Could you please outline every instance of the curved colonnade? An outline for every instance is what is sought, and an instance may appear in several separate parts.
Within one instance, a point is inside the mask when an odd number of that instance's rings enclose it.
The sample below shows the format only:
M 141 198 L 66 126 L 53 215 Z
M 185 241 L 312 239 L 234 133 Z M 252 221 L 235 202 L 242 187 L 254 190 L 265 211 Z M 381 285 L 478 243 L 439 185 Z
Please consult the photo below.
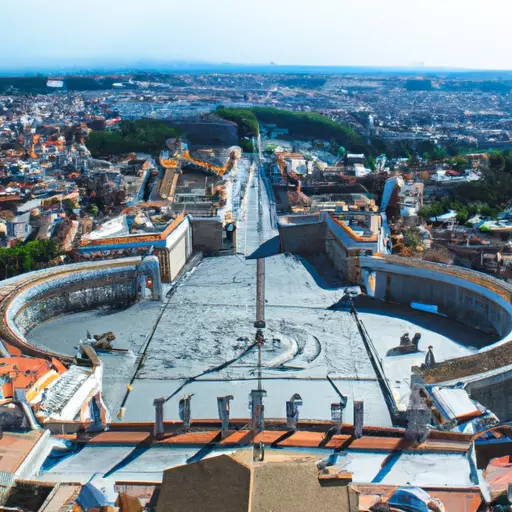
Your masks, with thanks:
M 447 317 L 487 333 L 494 334 L 499 340 L 478 350 L 474 354 L 441 362 L 430 368 L 414 368 L 414 372 L 427 384 L 461 385 L 476 399 L 492 410 L 503 420 L 511 419 L 512 404 L 508 400 L 512 386 L 512 285 L 479 272 L 452 266 L 395 256 L 361 256 L 350 259 L 349 270 L 352 278 L 366 289 L 367 294 L 379 299 L 410 306 L 412 302 L 436 306 L 439 312 Z
M 156 291 L 160 290 L 160 280 L 155 278 L 153 270 L 155 263 L 140 265 L 141 257 L 132 257 L 113 260 L 95 261 L 66 265 L 28 273 L 0 282 L 0 310 L 3 320 L 0 326 L 0 351 L 4 357 L 12 355 L 24 355 L 47 359 L 56 358 L 66 364 L 71 364 L 74 358 L 49 351 L 43 347 L 34 346 L 26 339 L 25 334 L 38 324 L 61 314 L 80 311 L 108 305 L 128 304 L 136 300 L 140 285 L 140 274 L 151 273 Z
M 486 406 L 494 410 L 509 409 L 507 404 L 492 404 L 493 400 L 502 400 L 510 381 L 512 385 L 512 286 L 485 274 L 457 267 L 392 256 L 362 256 L 347 258 L 348 276 L 365 288 L 368 294 L 382 300 L 400 303 L 409 306 L 411 302 L 436 305 L 441 313 L 453 319 L 485 332 L 497 334 L 500 340 L 472 355 L 445 361 L 432 368 L 416 370 L 427 383 L 453 384 L 463 382 L 472 393 L 477 395 Z M 151 274 L 156 290 L 160 290 L 160 281 L 154 277 L 157 261 L 141 265 L 140 257 L 94 261 L 56 267 L 30 273 L 0 282 L 0 308 L 3 320 L 0 330 L 0 352 L 5 356 L 20 354 L 47 359 L 56 358 L 66 364 L 71 364 L 74 359 L 31 344 L 24 335 L 37 324 L 62 314 L 113 304 L 128 304 L 136 300 L 141 283 L 141 274 Z

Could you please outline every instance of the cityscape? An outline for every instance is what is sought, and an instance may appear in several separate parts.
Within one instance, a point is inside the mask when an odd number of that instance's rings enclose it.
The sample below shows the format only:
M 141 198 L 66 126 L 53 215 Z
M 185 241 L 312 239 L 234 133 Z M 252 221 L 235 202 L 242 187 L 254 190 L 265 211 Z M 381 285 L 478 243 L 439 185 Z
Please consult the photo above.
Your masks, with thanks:
M 370 66 L 255 64 L 176 63 L 120 66 L 37 65 L 0 63 L 0 487 L 0 510 L 30 512 L 200 511 L 495 512 L 512 509 L 512 71 L 422 66 Z

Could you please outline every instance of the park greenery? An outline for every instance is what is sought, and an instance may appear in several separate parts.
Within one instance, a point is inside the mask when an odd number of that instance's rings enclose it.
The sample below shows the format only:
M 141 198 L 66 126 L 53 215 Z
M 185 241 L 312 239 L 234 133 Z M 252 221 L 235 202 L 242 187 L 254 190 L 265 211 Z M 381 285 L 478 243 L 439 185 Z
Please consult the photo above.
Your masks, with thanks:
M 86 144 L 92 155 L 95 156 L 118 155 L 133 152 L 142 152 L 152 154 L 156 156 L 165 146 L 166 139 L 182 135 L 179 131 L 158 120 L 148 119 L 133 120 L 127 120 L 121 121 L 117 127 L 111 131 L 92 131 L 87 138 Z
M 367 152 L 368 148 L 361 136 L 350 127 L 336 122 L 325 116 L 315 113 L 310 113 L 296 112 L 267 107 L 254 107 L 250 109 L 259 122 L 267 124 L 275 124 L 278 128 L 286 128 L 291 136 L 328 140 L 334 140 L 337 144 L 346 147 L 351 152 Z
M 489 153 L 489 168 L 482 171 L 482 176 L 480 180 L 466 183 L 462 183 L 450 190 L 447 197 L 440 198 L 420 211 L 420 216 L 425 219 L 441 215 L 449 210 L 454 210 L 457 214 L 457 219 L 460 223 L 464 223 L 470 218 L 477 213 L 485 217 L 495 217 L 504 209 L 510 206 L 510 200 L 512 196 L 512 150 L 506 150 L 502 152 L 494 151 Z M 463 154 L 451 160 L 462 169 L 467 162 Z
M 369 148 L 364 142 L 361 136 L 349 127 L 336 122 L 322 115 L 315 113 L 296 112 L 267 107 L 233 108 L 220 107 L 215 111 L 219 117 L 237 123 L 239 140 L 243 144 L 248 138 L 259 135 L 259 127 L 258 122 L 266 124 L 275 124 L 277 127 L 287 129 L 289 134 L 294 137 L 300 138 L 332 140 L 338 145 L 347 146 L 351 152 L 366 152 Z
M 12 277 L 23 273 L 43 268 L 53 259 L 61 253 L 57 242 L 52 239 L 37 239 L 24 244 L 18 243 L 11 247 L 0 249 L 0 275 L 4 278 Z
M 253 152 L 254 150 L 251 138 L 259 135 L 259 128 L 258 121 L 253 113 L 249 109 L 241 108 L 235 108 L 217 107 L 216 114 L 223 119 L 237 123 L 238 143 L 242 149 L 247 152 Z

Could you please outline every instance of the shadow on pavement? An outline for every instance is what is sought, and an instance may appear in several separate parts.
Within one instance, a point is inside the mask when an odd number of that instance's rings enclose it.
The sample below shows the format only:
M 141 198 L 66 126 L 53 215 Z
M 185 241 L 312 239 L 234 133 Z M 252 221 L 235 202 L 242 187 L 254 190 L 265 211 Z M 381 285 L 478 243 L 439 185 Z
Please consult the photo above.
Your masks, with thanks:
M 280 253 L 280 239 L 279 234 L 263 243 L 263 244 L 245 259 L 253 259 L 264 258 L 275 255 Z
M 310 274 L 320 288 L 331 290 L 341 288 L 348 285 L 344 280 L 340 278 L 334 266 L 326 253 L 320 253 L 322 254 L 303 256 L 296 256 L 301 262 L 305 268 Z

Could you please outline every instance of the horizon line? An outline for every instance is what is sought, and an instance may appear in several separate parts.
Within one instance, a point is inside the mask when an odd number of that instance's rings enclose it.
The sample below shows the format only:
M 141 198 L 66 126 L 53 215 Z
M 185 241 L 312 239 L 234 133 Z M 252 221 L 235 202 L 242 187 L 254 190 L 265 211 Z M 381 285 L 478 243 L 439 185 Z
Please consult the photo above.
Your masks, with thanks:
M 272 71 L 299 69 L 315 71 L 325 70 L 327 72 L 336 70 L 340 72 L 359 71 L 388 72 L 427 73 L 512 73 L 512 69 L 467 68 L 463 67 L 412 65 L 342 65 L 330 64 L 326 65 L 320 64 L 278 64 L 273 62 L 265 63 L 243 63 L 200 61 L 172 60 L 167 61 L 153 60 L 144 61 L 140 60 L 132 63 L 118 61 L 108 64 L 104 62 L 91 63 L 54 65 L 50 64 L 44 65 L 29 65 L 0 66 L 0 76 L 22 76 L 40 74 L 48 76 L 77 73 L 84 74 L 132 73 L 141 72 L 155 73 L 162 72 L 210 71 L 221 70 L 226 71 L 236 71 L 232 68 L 251 69 L 263 69 L 267 72 Z

